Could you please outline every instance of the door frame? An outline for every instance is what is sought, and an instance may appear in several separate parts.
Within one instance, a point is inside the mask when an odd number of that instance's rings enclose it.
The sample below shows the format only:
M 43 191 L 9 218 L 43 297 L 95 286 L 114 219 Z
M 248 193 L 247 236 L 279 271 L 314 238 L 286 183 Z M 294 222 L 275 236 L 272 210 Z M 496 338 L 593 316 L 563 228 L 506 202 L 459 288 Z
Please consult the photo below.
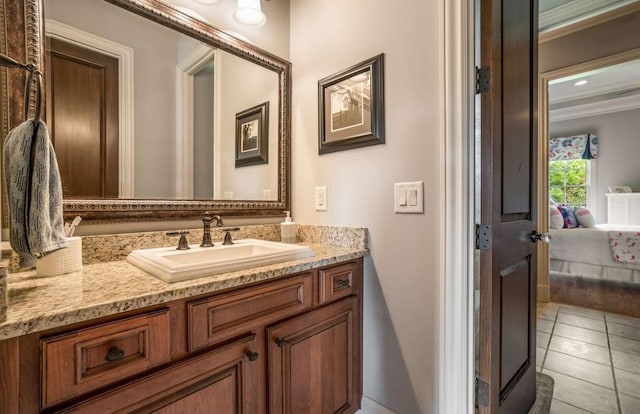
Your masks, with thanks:
M 442 268 L 440 283 L 440 310 L 438 392 L 438 413 L 473 413 L 475 408 L 473 312 L 474 296 L 473 282 L 474 226 L 474 180 L 475 176 L 474 149 L 475 65 L 474 53 L 475 43 L 475 1 L 450 0 L 441 3 L 444 8 L 444 36 L 440 55 L 444 63 L 440 77 L 442 86 L 440 107 L 444 109 L 441 128 L 445 137 L 445 149 L 442 160 L 445 173 L 444 191 L 442 195 L 444 216 Z
M 548 173 L 549 129 L 549 117 L 548 86 L 550 81 L 561 78 L 589 71 L 600 69 L 604 67 L 622 63 L 632 60 L 640 59 L 640 48 L 637 48 L 585 62 L 557 69 L 539 74 L 538 81 L 538 129 L 539 133 L 538 158 L 538 232 L 543 233 L 549 232 L 549 211 L 548 207 L 549 199 Z M 539 301 L 550 302 L 549 245 L 545 243 L 538 243 L 538 279 L 537 292 Z M 603 212 L 596 212 L 602 215 Z
M 124 198 L 133 198 L 135 193 L 135 170 L 134 166 L 135 154 L 135 146 L 134 139 L 135 135 L 134 98 L 134 50 L 129 47 L 92 34 L 52 19 L 45 19 L 45 31 L 46 35 L 66 42 L 110 56 L 118 60 L 118 89 L 119 155 L 119 197 Z

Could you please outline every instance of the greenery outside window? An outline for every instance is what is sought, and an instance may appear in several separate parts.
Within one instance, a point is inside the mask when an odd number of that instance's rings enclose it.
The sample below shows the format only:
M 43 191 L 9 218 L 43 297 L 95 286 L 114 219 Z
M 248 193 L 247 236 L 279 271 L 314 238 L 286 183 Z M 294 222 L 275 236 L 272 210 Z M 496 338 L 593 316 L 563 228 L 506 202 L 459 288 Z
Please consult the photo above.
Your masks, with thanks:
M 593 211 L 593 197 L 591 197 L 593 190 L 590 177 L 593 173 L 593 161 L 584 159 L 549 161 L 549 187 L 550 197 L 556 202 L 560 204 L 566 204 L 575 207 L 586 207 Z

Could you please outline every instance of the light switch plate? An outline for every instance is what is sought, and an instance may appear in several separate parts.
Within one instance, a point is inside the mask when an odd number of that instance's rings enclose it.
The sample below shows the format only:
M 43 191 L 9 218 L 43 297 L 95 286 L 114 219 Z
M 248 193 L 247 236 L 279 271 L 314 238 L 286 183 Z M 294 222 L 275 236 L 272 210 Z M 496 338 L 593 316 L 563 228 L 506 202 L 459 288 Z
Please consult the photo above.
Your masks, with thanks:
M 394 212 L 400 214 L 404 213 L 415 214 L 424 213 L 424 199 L 423 182 L 407 182 L 403 183 L 394 183 Z
M 327 190 L 326 186 L 316 186 L 315 189 L 315 210 L 318 211 L 327 211 Z
M 263 192 L 263 200 L 271 200 L 271 190 L 269 189 L 264 189 Z

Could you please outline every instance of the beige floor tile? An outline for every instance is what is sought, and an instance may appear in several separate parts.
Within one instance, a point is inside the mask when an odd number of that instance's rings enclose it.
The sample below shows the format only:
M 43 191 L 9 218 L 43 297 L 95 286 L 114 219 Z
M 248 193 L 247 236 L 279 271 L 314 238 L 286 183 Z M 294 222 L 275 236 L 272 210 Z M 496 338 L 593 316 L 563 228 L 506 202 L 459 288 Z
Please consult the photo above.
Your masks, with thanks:
M 619 368 L 632 372 L 636 374 L 640 374 L 640 355 L 635 355 L 622 352 L 615 350 L 610 351 L 612 354 L 614 367 Z
M 546 303 L 538 302 L 537 307 L 537 315 L 538 319 L 542 319 L 554 321 L 558 312 L 559 308 L 559 304 L 550 303 Z
M 560 313 L 556 321 L 565 324 L 602 332 L 606 332 L 605 323 L 604 321 L 576 315 L 567 313 Z
M 616 368 L 615 369 L 615 374 L 619 392 L 638 398 L 640 398 L 640 375 Z
M 632 339 L 640 340 L 640 329 L 625 325 L 614 323 L 607 323 L 609 334 L 615 335 Z
M 536 347 L 536 366 L 538 367 L 542 366 L 544 359 L 546 351 L 546 349 L 541 347 Z
M 557 335 L 563 337 L 577 340 L 601 346 L 608 346 L 607 338 L 605 333 L 577 327 L 560 323 L 556 323 L 554 330 L 554 336 Z
M 635 340 L 610 334 L 609 339 L 611 345 L 611 349 L 635 355 L 640 355 L 640 341 Z
M 640 329 L 640 319 L 627 316 L 609 313 L 606 313 L 606 319 L 608 323 L 610 322 L 629 326 L 634 327 Z
M 544 369 L 543 372 L 553 377 L 555 382 L 554 389 L 554 398 L 574 406 L 596 414 L 613 414 L 618 413 L 618 406 L 615 391 L 559 373 Z
M 556 399 L 552 399 L 551 407 L 549 414 L 590 414 L 590 412 L 581 409 L 570 405 L 566 403 Z
M 598 320 L 604 320 L 604 312 L 580 307 L 569 305 L 561 305 L 559 311 L 561 313 L 576 315 Z
M 608 348 L 571 339 L 553 335 L 548 349 L 577 357 L 602 364 L 611 365 L 609 352 Z
M 598 385 L 614 390 L 614 382 L 611 367 L 554 351 L 548 351 L 544 364 L 544 368 L 580 379 Z
M 536 334 L 536 346 L 544 348 L 547 348 L 551 336 L 550 334 L 539 331 L 537 331 Z
M 539 331 L 551 334 L 553 329 L 554 323 L 553 321 L 544 319 L 538 319 L 536 322 L 536 329 Z
M 623 414 L 636 414 L 640 413 L 640 399 L 630 396 L 624 394 L 620 394 L 620 401 Z

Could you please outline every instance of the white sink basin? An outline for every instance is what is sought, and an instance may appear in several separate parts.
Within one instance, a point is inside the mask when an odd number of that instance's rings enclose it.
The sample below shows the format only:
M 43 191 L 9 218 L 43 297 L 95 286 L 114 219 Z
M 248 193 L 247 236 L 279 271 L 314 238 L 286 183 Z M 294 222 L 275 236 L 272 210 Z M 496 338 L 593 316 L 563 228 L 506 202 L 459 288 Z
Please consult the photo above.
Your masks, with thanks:
M 174 282 L 181 281 L 228 272 L 279 263 L 294 260 L 313 257 L 314 253 L 312 249 L 306 246 L 252 239 L 235 240 L 233 245 L 224 246 L 216 242 L 214 247 L 203 248 L 197 245 L 191 245 L 189 250 L 177 250 L 173 247 L 134 250 L 127 256 L 127 261 L 166 282 Z

